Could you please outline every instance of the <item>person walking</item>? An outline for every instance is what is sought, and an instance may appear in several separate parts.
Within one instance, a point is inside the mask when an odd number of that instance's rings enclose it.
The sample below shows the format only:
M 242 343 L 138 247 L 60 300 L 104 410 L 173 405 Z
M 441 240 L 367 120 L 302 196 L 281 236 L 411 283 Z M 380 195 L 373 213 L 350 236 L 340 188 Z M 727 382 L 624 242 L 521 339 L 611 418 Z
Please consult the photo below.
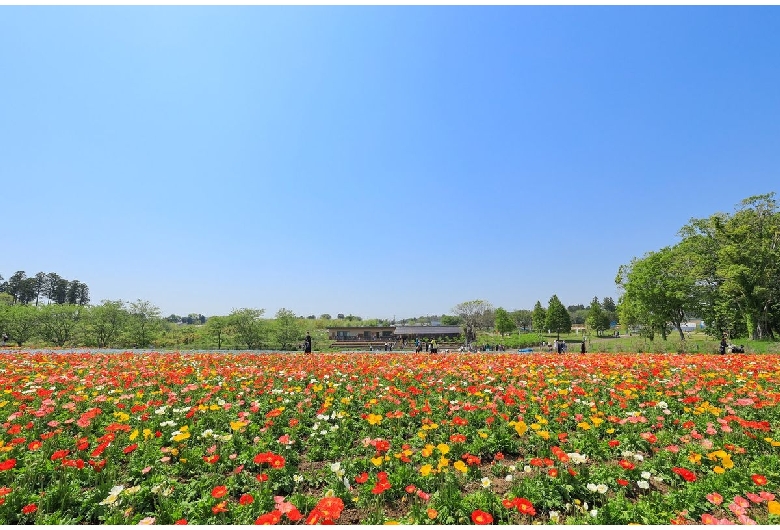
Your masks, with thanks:
M 312 339 L 309 332 L 307 330 L 306 336 L 304 340 L 304 353 L 309 354 L 313 353 L 312 352 Z
M 586 352 L 586 346 L 584 338 L 581 344 L 581 354 L 585 354 Z

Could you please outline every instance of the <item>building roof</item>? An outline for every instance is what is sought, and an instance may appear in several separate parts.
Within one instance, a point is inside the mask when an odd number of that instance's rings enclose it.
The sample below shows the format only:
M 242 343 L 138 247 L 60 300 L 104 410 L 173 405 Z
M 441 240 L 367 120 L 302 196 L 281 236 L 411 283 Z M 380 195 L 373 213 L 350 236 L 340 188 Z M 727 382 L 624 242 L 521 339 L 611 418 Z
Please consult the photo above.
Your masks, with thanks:
M 396 335 L 430 335 L 432 336 L 454 334 L 461 334 L 462 332 L 460 326 L 397 326 L 394 333 Z

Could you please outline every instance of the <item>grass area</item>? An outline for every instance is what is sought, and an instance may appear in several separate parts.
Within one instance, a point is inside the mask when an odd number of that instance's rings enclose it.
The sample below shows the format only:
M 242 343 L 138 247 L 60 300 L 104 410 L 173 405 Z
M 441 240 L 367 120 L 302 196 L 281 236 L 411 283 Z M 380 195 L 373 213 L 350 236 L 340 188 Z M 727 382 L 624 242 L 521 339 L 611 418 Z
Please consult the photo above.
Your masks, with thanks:
M 624 334 L 619 337 L 586 335 L 586 347 L 588 352 L 619 353 L 718 353 L 719 341 L 700 332 L 686 334 L 686 340 L 681 340 L 678 333 L 671 334 L 665 341 L 659 335 L 653 340 L 635 335 L 630 336 Z M 517 348 L 532 347 L 537 351 L 542 341 L 550 344 L 558 338 L 557 334 L 516 333 L 502 337 L 495 333 L 485 333 L 478 336 L 478 344 L 502 344 L 512 349 Z M 746 353 L 780 353 L 780 341 L 762 340 L 748 340 L 743 338 L 731 341 L 735 345 L 744 345 Z M 578 351 L 584 334 L 569 333 L 560 335 L 560 339 L 570 344 L 569 351 Z

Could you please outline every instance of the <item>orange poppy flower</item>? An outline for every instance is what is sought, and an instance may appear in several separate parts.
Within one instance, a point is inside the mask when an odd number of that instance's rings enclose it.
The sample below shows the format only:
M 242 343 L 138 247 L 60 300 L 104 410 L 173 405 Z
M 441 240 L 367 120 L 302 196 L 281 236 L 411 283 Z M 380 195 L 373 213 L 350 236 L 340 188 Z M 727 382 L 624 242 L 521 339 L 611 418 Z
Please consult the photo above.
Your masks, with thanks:
M 211 496 L 216 499 L 223 497 L 227 494 L 227 490 L 226 486 L 222 485 L 218 485 L 220 486 L 217 486 L 212 489 Z

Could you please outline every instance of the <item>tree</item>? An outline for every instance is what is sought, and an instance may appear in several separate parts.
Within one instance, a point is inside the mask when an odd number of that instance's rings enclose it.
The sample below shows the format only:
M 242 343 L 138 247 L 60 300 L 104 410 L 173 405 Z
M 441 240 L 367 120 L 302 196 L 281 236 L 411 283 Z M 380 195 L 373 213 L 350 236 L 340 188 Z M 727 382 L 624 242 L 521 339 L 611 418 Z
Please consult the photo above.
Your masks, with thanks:
M 610 297 L 605 297 L 602 302 L 601 306 L 603 310 L 610 313 L 614 313 L 616 310 L 616 305 L 612 298 Z
M 53 296 L 53 301 L 57 304 L 63 304 L 67 303 L 67 299 L 68 289 L 70 282 L 63 278 L 58 278 L 56 284 L 54 287 Z
M 275 315 L 274 329 L 274 333 L 277 342 L 280 346 L 282 350 L 286 350 L 300 339 L 301 335 L 301 331 L 298 319 L 293 312 L 284 308 L 280 308 Z
M 546 317 L 547 313 L 546 309 L 542 307 L 540 301 L 537 301 L 534 307 L 532 314 L 532 324 L 533 328 L 537 333 L 542 334 L 546 327 Z
M 108 347 L 112 345 L 116 345 L 125 326 L 129 318 L 129 314 L 123 301 L 119 300 L 114 301 L 108 300 L 102 300 L 101 305 L 90 307 L 84 312 L 83 316 L 84 328 L 87 335 L 101 348 Z
M 27 305 L 16 304 L 14 305 L 0 305 L 0 323 L 4 332 L 8 334 L 10 340 L 14 342 L 20 347 L 34 335 L 38 322 L 39 312 L 37 308 Z
M 461 320 L 458 316 L 448 315 L 442 315 L 440 320 L 442 325 L 449 326 L 457 326 L 461 325 Z
M 74 280 L 67 283 L 66 303 L 74 305 L 85 305 L 89 302 L 88 287 L 78 280 Z
M 36 299 L 36 281 L 35 277 L 28 277 L 23 280 L 20 284 L 18 294 L 18 302 L 21 304 L 29 304 Z
M 79 306 L 71 304 L 57 304 L 53 305 L 42 306 L 39 310 L 39 322 L 43 339 L 54 344 L 60 348 L 73 339 L 79 323 L 80 315 L 80 310 Z
M 131 342 L 137 347 L 144 348 L 150 343 L 156 333 L 160 328 L 161 321 L 159 308 L 151 304 L 151 302 L 138 299 L 138 301 L 129 303 L 129 331 Z
M 719 242 L 717 274 L 722 278 L 720 289 L 736 306 L 744 320 L 747 331 L 754 340 L 767 336 L 774 339 L 773 318 L 772 312 L 780 301 L 780 216 L 773 193 L 749 197 L 742 201 L 737 212 L 722 224 L 716 226 L 716 234 Z
M 23 287 L 23 283 L 26 278 L 26 274 L 25 271 L 16 271 L 8 280 L 6 286 L 6 292 L 12 295 L 15 303 L 23 303 L 20 301 L 20 297 Z
M 470 343 L 476 340 L 476 330 L 484 328 L 489 328 L 490 324 L 486 320 L 492 312 L 492 306 L 488 302 L 481 300 L 473 300 L 458 304 L 451 310 L 460 317 L 465 333 L 466 342 Z
M 601 336 L 602 332 L 609 328 L 610 323 L 609 316 L 603 309 L 601 303 L 599 303 L 598 297 L 594 297 L 587 312 L 586 322 L 589 329 L 595 331 L 597 336 Z
M 225 336 L 229 332 L 230 324 L 228 317 L 218 316 L 212 316 L 205 322 L 206 331 L 208 335 L 214 337 L 217 341 L 217 350 L 221 349 L 222 342 Z
M 331 320 L 331 315 L 326 313 L 325 314 L 321 314 L 319 318 L 323 320 Z
M 556 295 L 553 295 L 549 300 L 545 323 L 545 327 L 549 330 L 557 333 L 557 338 L 560 339 L 560 333 L 567 333 L 571 331 L 571 318 L 565 306 L 560 301 Z
M 243 343 L 247 345 L 247 349 L 251 350 L 260 348 L 265 340 L 267 334 L 262 317 L 264 313 L 264 309 L 241 308 L 243 309 L 234 309 L 229 316 L 230 322 L 234 329 L 236 338 Z
M 516 323 L 505 309 L 500 307 L 495 310 L 494 317 L 495 318 L 494 323 L 496 331 L 499 332 L 502 337 L 506 334 L 518 329 Z
M 619 288 L 624 291 L 623 303 L 631 306 L 629 311 L 631 318 L 644 327 L 650 327 L 653 331 L 650 336 L 655 332 L 659 332 L 666 341 L 668 325 L 675 327 L 679 332 L 681 339 L 685 339 L 681 324 L 686 321 L 686 314 L 695 308 L 695 279 L 690 273 L 692 267 L 688 262 L 685 253 L 680 251 L 679 247 L 665 247 L 659 251 L 647 253 L 642 259 L 633 259 L 630 265 L 620 267 L 616 282 Z
M 40 297 L 43 292 L 45 286 L 46 280 L 46 274 L 42 272 L 38 272 L 35 276 L 35 281 L 34 285 L 35 289 L 35 305 L 38 306 Z
M 49 301 L 50 303 L 56 300 L 58 287 L 59 287 L 61 278 L 58 274 L 52 272 L 46 274 L 43 287 L 43 293 Z
M 531 310 L 520 309 L 522 310 L 517 310 L 510 313 L 511 318 L 513 319 L 517 327 L 522 329 L 526 331 L 532 326 L 533 318 L 533 314 Z

